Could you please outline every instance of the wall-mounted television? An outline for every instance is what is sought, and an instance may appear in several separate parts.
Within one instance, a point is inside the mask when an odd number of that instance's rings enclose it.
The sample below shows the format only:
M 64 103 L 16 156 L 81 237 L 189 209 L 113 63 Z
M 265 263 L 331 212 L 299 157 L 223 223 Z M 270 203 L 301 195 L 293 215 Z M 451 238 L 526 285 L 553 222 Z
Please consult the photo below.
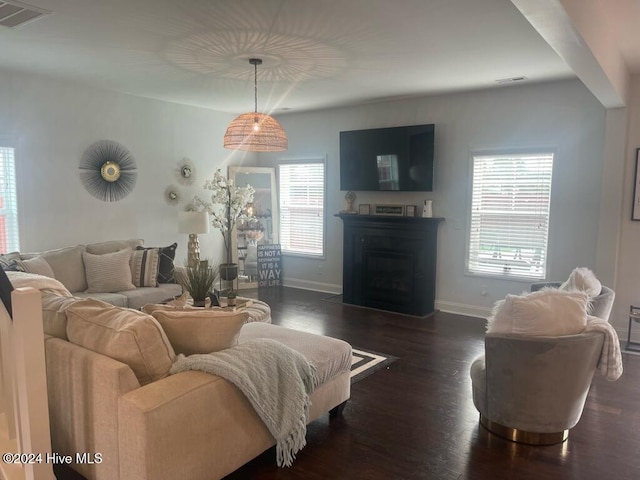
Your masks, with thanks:
M 427 124 L 340 132 L 340 185 L 342 191 L 413 191 L 428 192 L 433 190 L 434 136 L 435 128 L 434 124 Z

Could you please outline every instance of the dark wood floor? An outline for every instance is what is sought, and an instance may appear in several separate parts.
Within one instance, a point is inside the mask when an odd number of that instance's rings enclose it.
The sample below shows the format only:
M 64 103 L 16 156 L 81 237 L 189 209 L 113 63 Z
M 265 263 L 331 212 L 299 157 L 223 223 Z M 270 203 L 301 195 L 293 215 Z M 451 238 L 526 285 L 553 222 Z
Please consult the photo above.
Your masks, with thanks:
M 341 338 L 356 346 L 398 356 L 396 362 L 353 385 L 350 399 L 342 416 L 331 421 L 326 416 L 308 425 L 307 446 L 299 453 L 292 468 L 276 468 L 274 451 L 270 450 L 227 477 L 226 480 L 247 479 L 310 480 L 478 479 L 560 479 L 567 480 L 640 479 L 640 356 L 623 354 L 625 373 L 618 382 L 608 382 L 600 377 L 595 377 L 582 418 L 563 445 L 544 447 L 531 447 L 514 444 L 491 435 L 478 425 L 478 415 L 472 403 L 469 370 L 472 360 L 483 351 L 484 322 L 478 319 L 439 312 L 431 317 L 423 319 L 349 306 L 326 300 L 327 294 L 287 288 L 260 291 L 258 297 L 271 304 L 273 323 L 292 328 Z M 61 471 L 58 479 L 76 480 Z

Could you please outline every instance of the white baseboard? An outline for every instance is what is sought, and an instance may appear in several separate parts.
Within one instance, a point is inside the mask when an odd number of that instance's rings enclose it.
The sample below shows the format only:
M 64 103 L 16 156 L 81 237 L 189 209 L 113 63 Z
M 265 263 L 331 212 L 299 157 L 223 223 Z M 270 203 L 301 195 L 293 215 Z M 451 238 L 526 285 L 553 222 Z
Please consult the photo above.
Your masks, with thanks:
M 469 316 L 473 317 L 477 317 L 483 321 L 490 315 L 492 309 L 490 308 L 436 300 L 435 305 L 435 309 L 445 312 Z M 284 286 L 333 294 L 340 294 L 344 291 L 342 285 L 311 281 L 302 279 L 292 278 L 284 278 L 283 283 Z
M 341 285 L 332 284 L 328 283 L 311 281 L 302 279 L 290 278 L 283 278 L 283 285 L 287 287 L 298 288 L 308 290 L 316 291 L 333 294 L 341 294 L 343 290 Z
M 477 317 L 483 321 L 491 315 L 491 308 L 481 307 L 453 302 L 441 301 L 436 300 L 435 305 L 436 309 L 444 312 L 475 317 Z

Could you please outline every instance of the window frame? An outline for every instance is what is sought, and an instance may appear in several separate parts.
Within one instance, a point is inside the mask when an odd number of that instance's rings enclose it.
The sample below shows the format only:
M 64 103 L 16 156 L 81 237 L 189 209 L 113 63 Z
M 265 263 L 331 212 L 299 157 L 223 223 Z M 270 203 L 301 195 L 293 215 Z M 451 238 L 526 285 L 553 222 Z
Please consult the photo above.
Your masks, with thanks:
M 283 232 L 283 217 L 281 202 L 281 196 L 282 190 L 280 182 L 280 168 L 282 165 L 303 164 L 314 164 L 321 163 L 323 166 L 323 190 L 322 213 L 322 253 L 318 255 L 307 253 L 295 252 L 287 251 L 281 248 L 281 252 L 282 256 L 302 258 L 317 260 L 322 260 L 326 259 L 327 225 L 327 156 L 304 157 L 279 159 L 277 165 L 277 184 L 278 196 L 279 226 L 280 230 L 279 235 L 280 242 L 282 242 Z
M 486 278 L 526 283 L 543 280 L 547 277 L 551 247 L 549 243 L 551 236 L 551 227 L 554 171 L 557 159 L 557 152 L 555 147 L 541 146 L 522 148 L 498 148 L 474 149 L 470 151 L 469 162 L 467 213 L 466 232 L 465 238 L 464 275 L 479 278 Z M 511 155 L 516 156 L 523 156 L 532 154 L 543 155 L 552 155 L 551 175 L 549 187 L 549 204 L 547 218 L 546 252 L 543 267 L 543 272 L 540 276 L 534 275 L 529 276 L 511 273 L 476 272 L 470 270 L 471 242 L 473 207 L 474 169 L 475 157 L 492 155 L 499 156 Z
M 15 196 L 15 233 L 15 242 L 18 244 L 13 246 L 16 248 L 8 248 L 7 254 L 13 251 L 21 251 L 21 223 L 22 225 L 20 207 L 21 201 L 20 197 L 19 180 L 20 171 L 19 166 L 19 162 L 20 150 L 19 143 L 16 137 L 9 135 L 4 135 L 0 134 L 0 147 L 13 149 L 13 172 Z

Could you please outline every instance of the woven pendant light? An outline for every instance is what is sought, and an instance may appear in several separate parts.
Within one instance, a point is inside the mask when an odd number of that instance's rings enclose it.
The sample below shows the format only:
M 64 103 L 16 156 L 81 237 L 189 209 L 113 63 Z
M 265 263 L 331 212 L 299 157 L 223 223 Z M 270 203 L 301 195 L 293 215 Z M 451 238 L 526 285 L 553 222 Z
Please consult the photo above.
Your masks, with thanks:
M 282 151 L 287 149 L 288 145 L 286 134 L 278 121 L 269 115 L 257 112 L 257 65 L 262 64 L 262 59 L 252 58 L 248 62 L 254 66 L 254 96 L 255 94 L 254 112 L 242 114 L 237 117 L 229 124 L 224 137 L 224 146 L 225 148 L 259 152 L 274 151 Z

